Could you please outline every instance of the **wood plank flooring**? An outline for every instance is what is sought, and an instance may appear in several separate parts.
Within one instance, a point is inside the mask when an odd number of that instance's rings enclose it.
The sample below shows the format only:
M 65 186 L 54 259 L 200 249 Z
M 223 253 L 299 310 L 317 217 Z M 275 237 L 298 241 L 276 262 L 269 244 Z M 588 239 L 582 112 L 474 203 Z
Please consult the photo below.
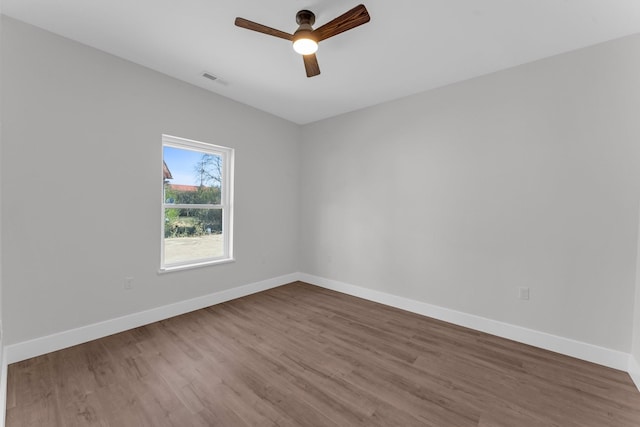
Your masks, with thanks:
M 625 373 L 298 282 L 11 365 L 8 372 L 7 427 L 20 426 L 378 426 L 493 427 L 557 426 L 562 427 L 640 427 L 640 394 Z

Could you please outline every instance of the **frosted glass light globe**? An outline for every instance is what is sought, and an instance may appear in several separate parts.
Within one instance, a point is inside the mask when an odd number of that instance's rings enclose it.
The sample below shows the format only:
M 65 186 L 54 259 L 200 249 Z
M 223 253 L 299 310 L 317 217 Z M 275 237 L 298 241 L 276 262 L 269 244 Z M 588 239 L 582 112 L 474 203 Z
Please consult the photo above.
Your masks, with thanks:
M 312 39 L 306 38 L 300 38 L 295 40 L 293 44 L 293 49 L 298 53 L 302 55 L 309 55 L 315 53 L 318 49 L 318 43 Z

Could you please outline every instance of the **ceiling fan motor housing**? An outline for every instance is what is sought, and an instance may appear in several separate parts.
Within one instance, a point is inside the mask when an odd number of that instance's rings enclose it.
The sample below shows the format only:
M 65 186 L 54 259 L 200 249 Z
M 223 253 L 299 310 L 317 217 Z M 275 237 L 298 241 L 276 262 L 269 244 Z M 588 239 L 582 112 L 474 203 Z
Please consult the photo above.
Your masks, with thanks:
M 307 24 L 311 26 L 315 23 L 315 17 L 314 13 L 308 10 L 300 10 L 296 15 L 296 22 L 300 25 Z
M 315 23 L 315 16 L 312 11 L 306 10 L 300 10 L 296 15 L 296 21 L 299 25 L 298 29 L 294 32 L 292 40 L 294 43 L 300 39 L 309 39 L 315 41 L 317 44 L 318 40 L 317 37 L 312 33 L 313 31 L 312 25 Z

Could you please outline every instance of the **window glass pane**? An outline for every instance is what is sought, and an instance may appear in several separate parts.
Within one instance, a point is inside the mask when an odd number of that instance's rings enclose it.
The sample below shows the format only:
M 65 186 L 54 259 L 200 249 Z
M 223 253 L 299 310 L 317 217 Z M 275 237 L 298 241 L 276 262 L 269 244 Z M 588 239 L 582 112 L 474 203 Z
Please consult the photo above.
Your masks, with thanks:
M 233 215 L 233 202 L 230 198 L 232 194 L 233 176 L 234 150 L 230 148 L 168 135 L 162 135 L 163 144 L 162 227 L 163 228 L 161 270 L 175 270 L 197 265 L 219 263 L 233 260 L 231 223 Z
M 221 204 L 222 157 L 218 155 L 203 152 L 164 146 L 163 150 L 165 193 L 164 202 L 170 204 Z
M 215 258 L 224 256 L 222 221 L 222 209 L 187 209 L 165 208 L 164 263 L 169 264 L 187 261 L 195 261 L 210 258 Z

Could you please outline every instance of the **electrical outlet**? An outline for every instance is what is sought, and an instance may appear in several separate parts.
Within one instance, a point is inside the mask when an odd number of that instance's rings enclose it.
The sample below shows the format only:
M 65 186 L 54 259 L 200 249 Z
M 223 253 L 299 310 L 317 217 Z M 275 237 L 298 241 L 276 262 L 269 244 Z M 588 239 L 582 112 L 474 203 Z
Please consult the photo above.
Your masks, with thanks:
M 132 277 L 125 277 L 124 282 L 124 289 L 127 290 L 132 290 L 134 286 L 133 283 L 134 278 Z
M 521 300 L 529 300 L 530 296 L 530 291 L 528 287 L 520 287 L 518 291 L 518 298 Z

